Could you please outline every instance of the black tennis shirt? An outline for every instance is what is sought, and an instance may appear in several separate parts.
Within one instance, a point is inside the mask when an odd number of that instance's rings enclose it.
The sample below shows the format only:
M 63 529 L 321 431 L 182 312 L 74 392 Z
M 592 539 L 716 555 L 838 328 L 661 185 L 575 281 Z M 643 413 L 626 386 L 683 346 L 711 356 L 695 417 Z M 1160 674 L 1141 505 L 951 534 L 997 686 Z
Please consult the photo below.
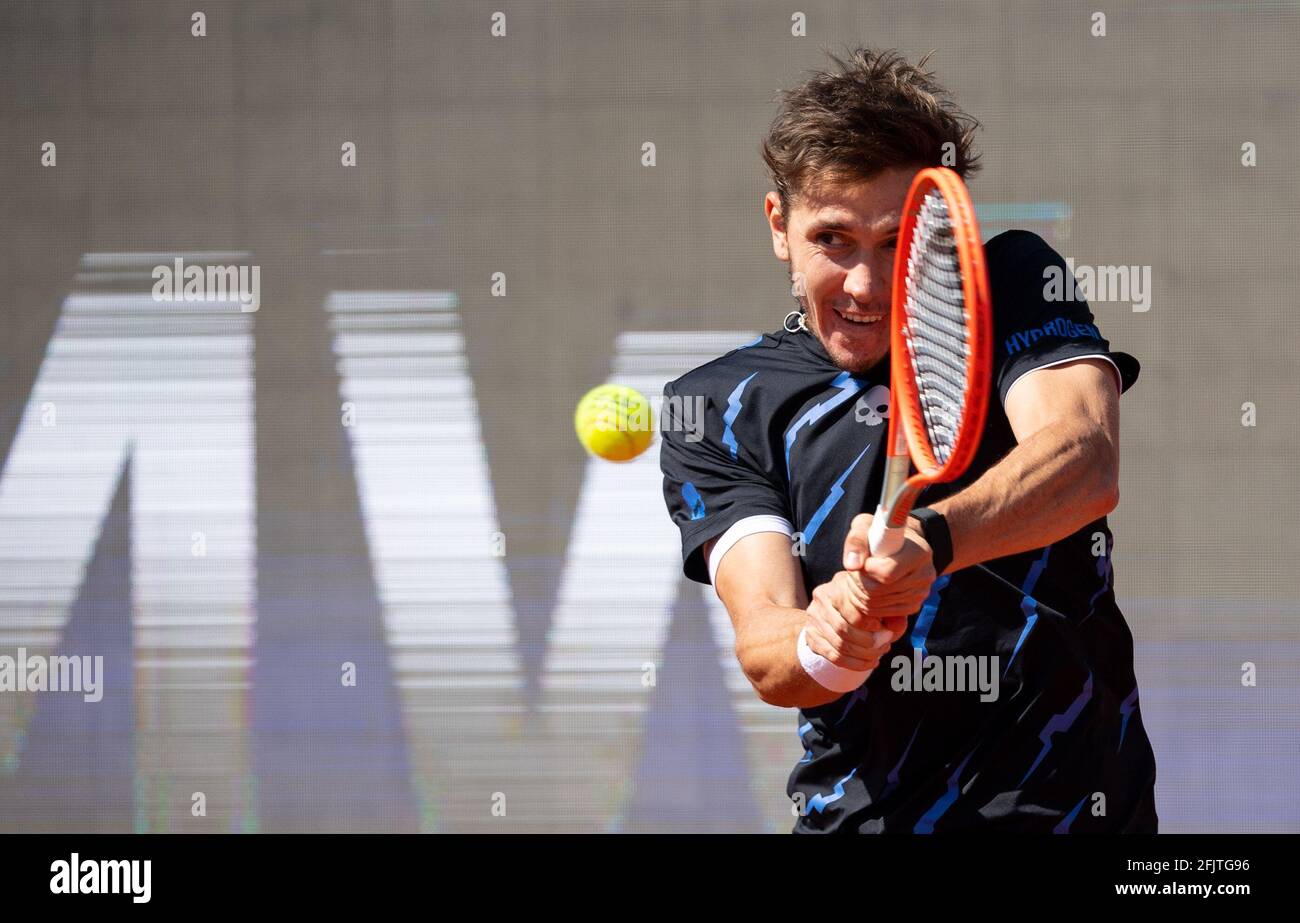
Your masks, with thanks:
M 973 566 L 938 578 L 904 634 L 861 688 L 823 706 L 800 710 L 795 730 L 806 752 L 789 777 L 787 793 L 801 809 L 794 832 L 940 832 L 965 829 L 1050 832 L 1155 831 L 1155 761 L 1140 715 L 1131 635 L 1113 594 L 1113 539 L 1104 516 L 1049 546 L 983 562 L 1011 587 Z M 704 584 L 710 581 L 701 546 L 750 516 L 781 516 L 802 540 L 801 568 L 808 592 L 841 570 L 844 539 L 854 515 L 877 508 L 886 458 L 888 358 L 858 377 L 836 368 L 815 336 L 781 330 L 732 351 L 667 384 L 661 420 L 661 460 L 666 504 L 682 535 L 685 576 Z M 1065 262 L 1044 240 L 1028 231 L 1009 231 L 984 245 L 995 314 L 994 391 L 978 454 L 963 478 L 922 492 L 920 506 L 966 487 L 1017 444 L 1002 405 L 1015 379 L 1034 369 L 1084 356 L 1103 356 L 1117 367 L 1124 392 L 1138 379 L 1139 363 L 1129 354 L 1109 350 L 1085 301 L 1046 298 L 1048 266 L 1066 272 Z M 673 398 L 704 400 L 703 435 L 682 425 Z

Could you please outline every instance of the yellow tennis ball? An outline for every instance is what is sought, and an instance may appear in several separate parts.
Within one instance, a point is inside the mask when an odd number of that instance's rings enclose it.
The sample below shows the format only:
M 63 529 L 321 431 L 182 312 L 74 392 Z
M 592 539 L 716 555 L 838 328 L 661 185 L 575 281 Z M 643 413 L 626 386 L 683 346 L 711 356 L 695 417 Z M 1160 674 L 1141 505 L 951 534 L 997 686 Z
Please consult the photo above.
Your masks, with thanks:
M 574 424 L 578 439 L 589 453 L 610 461 L 623 462 L 633 459 L 646 450 L 653 440 L 654 428 L 650 404 L 643 395 L 634 389 L 622 385 L 606 384 L 592 389 L 583 396 L 575 409 Z

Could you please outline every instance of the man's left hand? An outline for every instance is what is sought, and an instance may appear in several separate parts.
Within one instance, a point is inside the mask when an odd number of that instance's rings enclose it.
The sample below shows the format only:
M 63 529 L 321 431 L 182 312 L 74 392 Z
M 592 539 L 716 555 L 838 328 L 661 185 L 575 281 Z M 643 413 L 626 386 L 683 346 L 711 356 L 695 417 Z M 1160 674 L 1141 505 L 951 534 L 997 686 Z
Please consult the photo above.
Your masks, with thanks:
M 854 518 L 845 541 L 843 562 L 845 570 L 857 572 L 868 598 L 869 614 L 877 618 L 908 617 L 919 611 L 929 593 L 936 576 L 932 560 L 932 550 L 922 535 L 917 520 L 909 517 L 902 548 L 892 557 L 871 556 L 868 536 L 873 514 L 861 513 Z

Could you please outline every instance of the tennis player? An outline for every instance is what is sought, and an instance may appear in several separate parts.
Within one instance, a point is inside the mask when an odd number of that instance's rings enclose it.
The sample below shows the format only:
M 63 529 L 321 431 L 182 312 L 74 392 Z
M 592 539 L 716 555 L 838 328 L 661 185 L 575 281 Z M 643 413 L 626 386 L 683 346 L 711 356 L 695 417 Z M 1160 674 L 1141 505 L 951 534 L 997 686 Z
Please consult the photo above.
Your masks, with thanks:
M 682 535 L 685 575 L 713 586 L 733 619 L 739 663 L 763 702 L 799 710 L 797 732 L 805 752 L 787 782 L 799 832 L 1155 832 L 1154 757 L 1140 715 L 1131 636 L 1113 593 L 1113 539 L 1105 517 L 1118 503 L 1119 398 L 1139 376 L 1137 359 L 1109 348 L 1085 301 L 1056 296 L 1046 280 L 1067 266 L 1043 238 L 1023 230 L 1003 233 L 985 243 L 995 328 L 992 397 L 979 452 L 965 476 L 922 492 L 901 551 L 891 558 L 871 557 L 866 536 L 882 487 L 889 411 L 889 325 L 892 269 L 902 206 L 912 177 L 924 166 L 944 165 L 969 178 L 978 166 L 971 139 L 978 124 L 956 106 L 930 72 L 896 54 L 860 50 L 786 94 L 762 150 L 776 189 L 764 201 L 775 255 L 788 265 L 797 307 L 783 327 L 688 373 L 665 387 L 661 459 L 666 503 Z M 674 418 L 672 397 L 706 401 L 703 439 Z

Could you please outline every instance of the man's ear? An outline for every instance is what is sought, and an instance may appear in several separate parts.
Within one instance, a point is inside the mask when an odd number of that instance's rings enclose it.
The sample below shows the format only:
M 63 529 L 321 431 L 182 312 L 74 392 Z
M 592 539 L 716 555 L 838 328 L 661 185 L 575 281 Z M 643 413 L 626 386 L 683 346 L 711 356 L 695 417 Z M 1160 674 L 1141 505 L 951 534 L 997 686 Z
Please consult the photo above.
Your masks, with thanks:
M 773 251 L 777 258 L 785 262 L 789 261 L 790 257 L 785 216 L 781 212 L 780 200 L 777 192 L 769 191 L 765 197 L 764 207 L 772 235 Z

